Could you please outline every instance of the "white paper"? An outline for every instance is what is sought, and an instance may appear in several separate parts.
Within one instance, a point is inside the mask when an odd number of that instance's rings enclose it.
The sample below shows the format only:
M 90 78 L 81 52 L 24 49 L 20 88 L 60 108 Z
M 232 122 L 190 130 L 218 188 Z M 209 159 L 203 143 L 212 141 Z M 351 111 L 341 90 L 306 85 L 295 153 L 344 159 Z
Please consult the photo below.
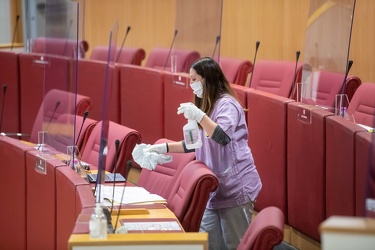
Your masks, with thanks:
M 139 187 L 116 186 L 115 189 L 114 196 L 113 193 L 113 186 L 102 186 L 103 190 L 103 195 L 105 199 L 113 200 L 118 203 L 126 204 L 130 204 L 148 202 L 166 202 L 166 200 L 162 197 L 158 195 L 149 193 L 145 188 Z M 122 196 L 124 198 L 121 200 Z

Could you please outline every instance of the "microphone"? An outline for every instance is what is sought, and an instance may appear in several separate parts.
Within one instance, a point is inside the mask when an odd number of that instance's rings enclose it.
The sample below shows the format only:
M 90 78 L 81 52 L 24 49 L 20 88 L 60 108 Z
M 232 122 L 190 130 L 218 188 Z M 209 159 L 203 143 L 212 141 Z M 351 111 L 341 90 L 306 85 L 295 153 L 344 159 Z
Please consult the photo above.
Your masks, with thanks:
M 260 43 L 260 41 L 257 41 L 256 43 L 256 47 L 253 63 L 252 72 L 251 77 L 249 83 L 249 89 L 251 86 L 252 80 L 254 72 L 256 59 L 257 53 Z
M 219 43 L 221 39 L 221 37 L 219 34 L 216 38 L 216 41 L 214 49 L 212 54 L 212 58 L 213 60 L 216 50 L 217 46 Z
M 81 132 L 85 121 L 89 113 L 89 112 L 87 109 L 84 113 L 83 120 L 78 134 L 75 145 L 78 145 L 78 140 L 79 142 Z
M 289 98 L 293 98 L 292 97 L 294 90 L 296 78 L 297 70 L 298 61 L 300 56 L 300 51 L 296 51 L 296 60 L 295 65 L 294 76 L 291 89 L 290 91 Z
M 2 123 L 4 110 L 5 102 L 5 96 L 7 88 L 7 85 L 5 84 L 3 84 L 3 93 L 2 104 L 2 108 L 0 118 L 0 133 L 2 130 Z
M 120 46 L 120 50 L 118 54 L 115 62 L 117 63 L 119 59 L 124 45 L 128 34 L 131 28 L 132 27 L 128 26 L 124 37 L 122 43 L 121 48 Z
M 340 93 L 345 94 L 346 94 L 346 83 L 348 75 L 349 72 L 353 64 L 353 60 L 349 60 L 347 66 L 343 82 L 342 87 Z
M 168 55 L 165 62 L 164 67 L 163 69 L 165 70 L 167 63 L 168 63 L 172 48 L 173 48 L 174 42 L 176 37 L 178 33 L 178 32 L 177 28 L 174 33 L 173 39 L 169 50 Z
M 16 20 L 15 29 L 14 27 L 13 37 L 11 45 L 11 52 L 13 49 L 13 47 L 15 40 L 16 33 L 18 25 L 19 19 L 19 17 L 21 16 L 17 15 Z
M 45 130 L 46 131 L 48 131 L 49 126 L 53 118 L 55 113 L 61 102 L 59 101 L 57 101 L 54 109 L 49 121 Z M 43 145 L 41 144 L 43 143 L 39 144 L 37 150 L 39 150 L 41 145 Z

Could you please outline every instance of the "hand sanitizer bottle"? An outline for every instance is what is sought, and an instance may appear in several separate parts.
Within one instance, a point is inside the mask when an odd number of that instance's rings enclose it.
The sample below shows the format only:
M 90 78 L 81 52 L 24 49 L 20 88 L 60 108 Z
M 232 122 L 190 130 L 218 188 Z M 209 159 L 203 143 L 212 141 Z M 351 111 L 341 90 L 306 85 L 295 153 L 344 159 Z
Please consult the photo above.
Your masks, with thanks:
M 89 223 L 90 238 L 101 239 L 106 239 L 107 237 L 107 220 L 103 212 L 103 208 L 102 208 L 100 203 L 96 203 L 95 211 L 94 212 L 91 216 Z
M 200 148 L 202 145 L 201 137 L 198 125 L 196 121 L 194 120 L 188 120 L 188 122 L 183 128 L 183 132 L 185 144 L 187 149 L 193 149 Z

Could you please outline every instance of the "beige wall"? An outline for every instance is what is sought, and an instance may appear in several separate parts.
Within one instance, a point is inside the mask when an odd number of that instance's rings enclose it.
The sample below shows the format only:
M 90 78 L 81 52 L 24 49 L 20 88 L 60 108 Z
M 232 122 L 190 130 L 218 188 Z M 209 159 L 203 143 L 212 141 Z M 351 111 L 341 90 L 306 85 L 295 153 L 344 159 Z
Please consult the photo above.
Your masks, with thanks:
M 252 61 L 255 53 L 255 43 L 258 39 L 261 43 L 256 59 L 295 60 L 296 51 L 300 49 L 303 58 L 307 22 L 310 0 L 224 0 L 223 13 L 221 49 L 221 56 L 244 58 Z M 147 54 L 153 47 L 169 47 L 174 31 L 175 9 L 175 0 L 86 0 L 85 17 L 85 39 L 90 43 L 90 49 L 98 45 L 107 45 L 109 32 L 115 22 L 119 21 L 119 32 L 117 41 L 120 45 L 126 29 L 129 24 L 132 28 L 125 45 L 131 47 L 141 47 L 145 49 Z M 375 32 L 375 0 L 357 0 L 351 45 L 350 59 L 354 61 L 350 74 L 360 77 L 363 82 L 369 81 L 375 82 Z M 194 8 L 187 11 L 194 15 Z

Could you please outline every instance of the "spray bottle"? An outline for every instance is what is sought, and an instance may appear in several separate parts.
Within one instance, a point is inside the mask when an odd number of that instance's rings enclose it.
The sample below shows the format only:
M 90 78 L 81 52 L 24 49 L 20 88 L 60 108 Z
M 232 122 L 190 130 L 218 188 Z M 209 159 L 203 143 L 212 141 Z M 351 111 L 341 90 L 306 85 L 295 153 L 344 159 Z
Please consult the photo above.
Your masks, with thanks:
M 202 146 L 202 142 L 200 133 L 198 125 L 196 121 L 194 120 L 188 120 L 188 122 L 183 128 L 183 132 L 185 144 L 187 149 L 194 149 L 199 148 Z

